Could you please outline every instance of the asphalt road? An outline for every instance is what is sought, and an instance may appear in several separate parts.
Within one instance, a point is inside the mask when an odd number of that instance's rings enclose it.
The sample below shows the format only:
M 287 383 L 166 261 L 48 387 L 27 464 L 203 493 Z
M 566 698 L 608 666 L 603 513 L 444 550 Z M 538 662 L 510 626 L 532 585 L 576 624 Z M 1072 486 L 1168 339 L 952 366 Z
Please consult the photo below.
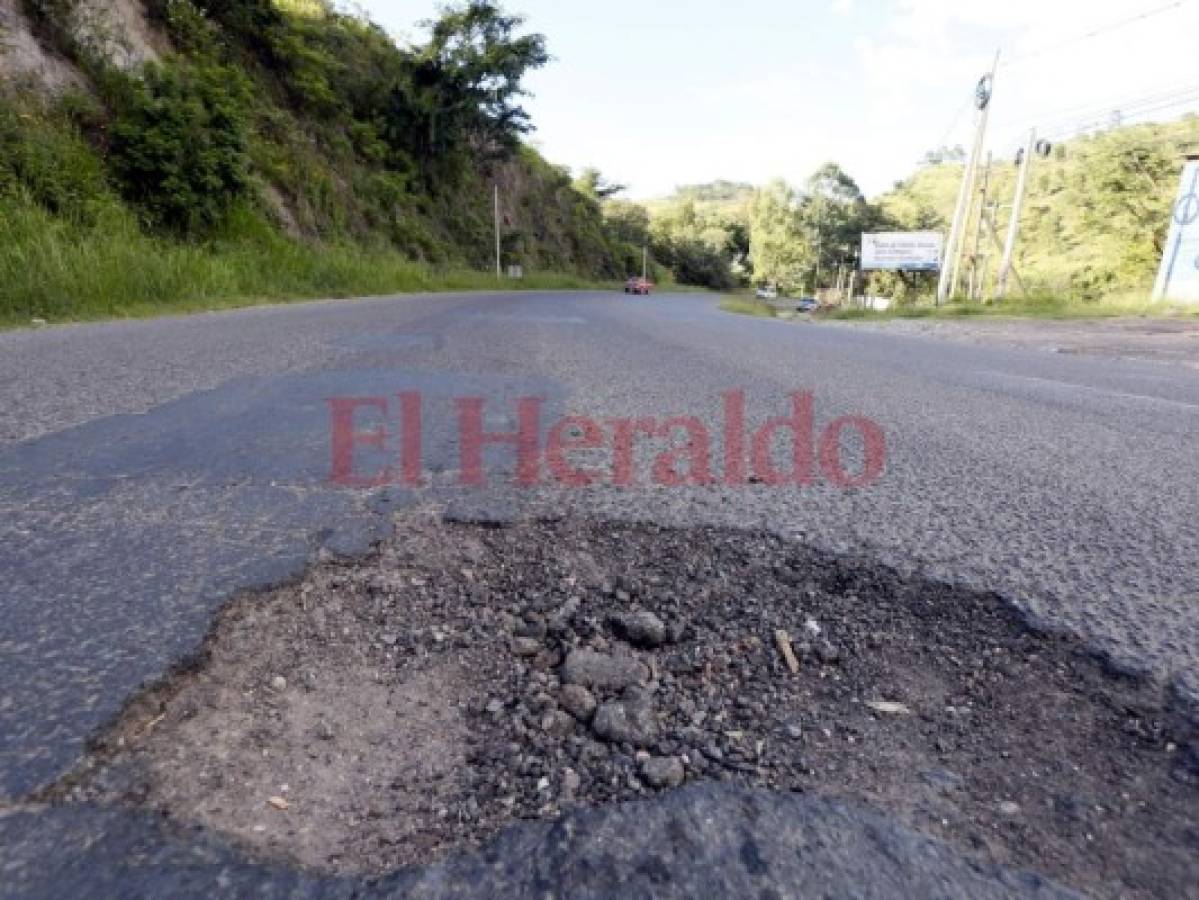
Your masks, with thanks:
M 565 513 L 658 521 L 766 526 L 816 545 L 995 590 L 1044 623 L 1079 633 L 1118 667 L 1149 673 L 1172 685 L 1180 703 L 1199 710 L 1199 372 L 1162 364 L 950 343 L 927 337 L 749 319 L 721 313 L 711 297 L 544 293 L 415 297 L 271 307 L 190 317 L 0 333 L 0 801 L 17 805 L 76 766 L 89 739 L 139 686 L 158 677 L 199 646 L 215 610 L 235 591 L 296 575 L 320 551 L 353 554 L 388 532 L 390 512 L 403 505 L 432 504 L 456 514 L 503 518 Z M 564 415 L 619 419 L 696 417 L 712 437 L 711 469 L 722 476 L 722 393 L 744 391 L 751 428 L 788 412 L 792 392 L 813 392 L 817 434 L 840 415 L 869 417 L 886 435 L 886 467 L 868 488 L 844 488 L 818 477 L 814 485 L 655 485 L 653 459 L 678 441 L 635 436 L 631 485 L 562 486 L 545 473 L 537 489 L 518 486 L 511 447 L 490 447 L 486 488 L 462 486 L 456 400 L 482 397 L 487 430 L 515 430 L 518 397 L 541 398 L 543 432 Z M 354 491 L 331 484 L 330 397 L 390 397 L 419 391 L 424 411 L 423 485 Z M 572 457 L 611 470 L 615 450 L 610 427 L 603 446 Z M 360 447 L 356 472 L 378 471 L 386 459 Z M 851 438 L 843 456 L 851 474 L 862 455 Z

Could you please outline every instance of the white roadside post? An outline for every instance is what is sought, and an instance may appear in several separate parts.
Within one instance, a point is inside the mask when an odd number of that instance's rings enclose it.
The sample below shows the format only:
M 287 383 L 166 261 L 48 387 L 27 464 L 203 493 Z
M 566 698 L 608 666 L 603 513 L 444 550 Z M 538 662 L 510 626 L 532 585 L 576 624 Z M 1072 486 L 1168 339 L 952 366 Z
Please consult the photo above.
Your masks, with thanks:
M 1155 301 L 1173 301 L 1199 303 L 1199 156 L 1189 156 L 1184 163 L 1177 200 L 1173 207 L 1169 233 L 1153 295 Z

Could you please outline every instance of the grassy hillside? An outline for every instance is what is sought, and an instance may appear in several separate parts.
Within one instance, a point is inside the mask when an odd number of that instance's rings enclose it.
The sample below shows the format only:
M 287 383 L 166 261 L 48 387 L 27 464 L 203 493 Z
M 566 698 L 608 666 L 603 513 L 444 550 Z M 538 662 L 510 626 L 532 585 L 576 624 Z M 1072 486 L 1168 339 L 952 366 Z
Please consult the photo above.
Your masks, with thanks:
M 576 284 L 621 276 L 633 251 L 606 229 L 599 202 L 574 189 L 568 172 L 545 161 L 522 141 L 532 126 L 520 104 L 522 75 L 548 60 L 543 40 L 489 1 L 477 0 L 445 10 L 425 44 L 401 48 L 369 21 L 337 12 L 322 0 L 149 0 L 97 5 L 78 0 L 6 0 L 9 28 L 27 31 L 7 44 L 38 48 L 58 75 L 49 85 L 41 68 L 21 73 L 16 56 L 0 55 L 0 321 L 4 322 L 130 314 L 158 307 L 195 308 L 253 299 L 372 293 L 439 287 L 494 286 L 493 192 L 500 186 L 504 263 L 523 265 L 532 278 L 525 285 Z
M 1166 238 L 1184 152 L 1199 150 L 1199 118 L 1193 115 L 1171 123 L 1134 125 L 1078 138 L 1056 146 L 1048 159 L 1035 158 L 1016 263 L 1030 294 L 1085 301 L 1149 294 Z M 952 216 L 962 172 L 961 164 L 927 165 L 878 201 L 883 214 L 901 228 L 945 228 Z M 998 233 L 1005 234 L 1017 171 L 1013 159 L 996 160 L 991 172 L 991 197 L 1006 207 L 997 215 Z M 994 272 L 999 248 L 986 237 L 982 246 L 990 252 L 990 273 Z M 973 221 L 966 234 L 975 234 Z

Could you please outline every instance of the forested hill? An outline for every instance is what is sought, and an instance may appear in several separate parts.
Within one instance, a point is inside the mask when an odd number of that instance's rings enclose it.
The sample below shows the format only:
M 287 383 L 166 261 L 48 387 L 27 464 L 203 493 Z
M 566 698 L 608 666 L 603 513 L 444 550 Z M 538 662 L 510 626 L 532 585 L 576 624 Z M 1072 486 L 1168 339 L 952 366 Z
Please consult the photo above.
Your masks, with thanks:
M 370 21 L 340 12 L 322 0 L 0 0 L 0 216 L 8 239 L 0 254 L 0 317 L 89 315 L 185 297 L 219 300 L 238 294 L 286 295 L 399 289 L 428 271 L 494 269 L 493 190 L 499 184 L 504 263 L 593 279 L 620 277 L 640 267 L 640 247 L 627 246 L 606 230 L 598 198 L 575 186 L 568 171 L 544 160 L 525 140 L 533 125 L 522 105 L 524 77 L 549 60 L 545 39 L 489 0 L 471 0 L 447 7 L 419 45 L 402 46 Z M 137 260 L 139 272 L 163 269 L 143 284 L 119 272 Z
M 1075 137 L 1055 144 L 1048 158 L 1034 157 L 1017 259 L 1018 269 L 1032 292 L 1092 299 L 1115 293 L 1147 291 L 1151 287 L 1167 234 L 1184 155 L 1199 152 L 1199 116 L 1190 115 L 1173 122 L 1131 125 Z M 962 173 L 961 163 L 941 162 L 924 166 L 877 202 L 884 218 L 899 226 L 944 228 L 952 217 Z M 994 218 L 1001 234 L 1005 232 L 1018 169 L 1014 157 L 993 160 L 989 181 L 989 200 L 1002 205 Z M 998 251 L 984 229 L 982 248 L 990 252 L 992 264 Z M 967 232 L 972 236 L 977 232 L 975 218 Z
M 739 282 L 769 282 L 796 294 L 834 285 L 839 274 L 854 266 L 863 231 L 932 229 L 947 232 L 963 175 L 962 151 L 931 152 L 916 171 L 880 197 L 866 198 L 849 173 L 830 161 L 797 186 L 777 180 L 757 188 L 725 182 L 682 188 L 668 198 L 647 202 L 642 210 L 619 199 L 606 203 L 608 219 L 633 235 L 638 225 L 651 241 L 656 257 L 670 265 L 683 280 L 723 287 Z M 1199 117 L 1192 115 L 1173 122 L 1120 126 L 1058 142 L 1047 158 L 1034 157 L 1016 262 L 1020 285 L 1029 295 L 1083 302 L 1123 295 L 1147 299 L 1161 255 L 1184 156 L 1199 151 Z M 984 296 L 993 284 L 999 256 L 998 237 L 1006 234 L 1018 168 L 1013 155 L 994 159 L 989 171 L 987 202 L 996 206 L 981 232 L 977 213 L 966 226 L 968 258 L 977 246 Z M 875 273 L 867 288 L 910 302 L 931 299 L 935 281 L 927 276 L 902 277 Z

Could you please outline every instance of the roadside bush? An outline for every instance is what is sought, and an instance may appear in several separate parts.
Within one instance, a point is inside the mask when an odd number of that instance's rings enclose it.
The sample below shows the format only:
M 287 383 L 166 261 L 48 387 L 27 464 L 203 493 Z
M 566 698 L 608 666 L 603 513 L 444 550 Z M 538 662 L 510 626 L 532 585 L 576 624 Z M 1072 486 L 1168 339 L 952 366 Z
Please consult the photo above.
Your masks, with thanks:
M 185 234 L 210 228 L 222 218 L 232 201 L 246 192 L 249 182 L 248 129 L 245 110 L 248 96 L 247 82 L 236 70 L 214 65 L 191 67 L 177 63 L 147 66 L 143 78 L 134 82 L 121 101 L 111 132 L 110 162 L 126 197 L 140 208 L 152 224 Z
M 12 197 L 19 193 L 48 212 L 75 224 L 90 224 L 96 220 L 104 208 L 113 206 L 117 202 L 109 187 L 102 162 L 71 122 L 67 115 L 40 101 L 0 95 L 0 196 Z

